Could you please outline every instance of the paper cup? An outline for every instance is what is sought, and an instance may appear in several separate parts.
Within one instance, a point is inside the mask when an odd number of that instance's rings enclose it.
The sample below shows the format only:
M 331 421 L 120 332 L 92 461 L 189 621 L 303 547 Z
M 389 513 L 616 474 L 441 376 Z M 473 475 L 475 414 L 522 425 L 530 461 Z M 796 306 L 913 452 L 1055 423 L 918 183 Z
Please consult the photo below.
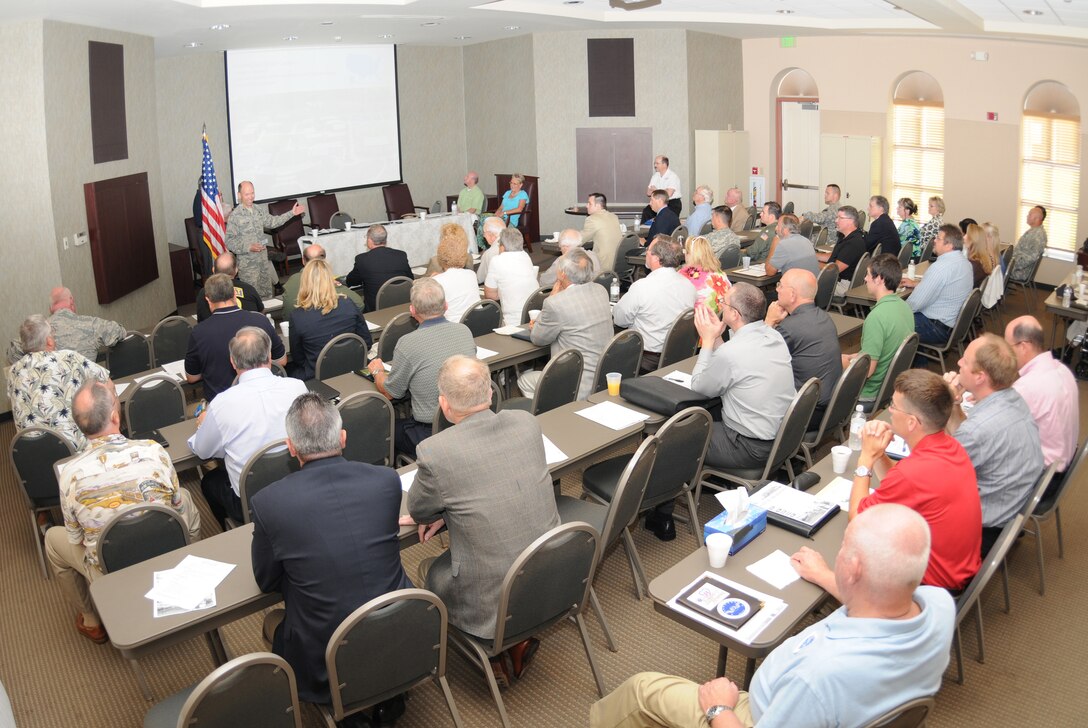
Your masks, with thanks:
M 709 558 L 710 566 L 717 569 L 725 566 L 731 548 L 733 543 L 733 538 L 727 534 L 713 533 L 707 537 L 706 542 Z
M 426 220 L 427 216 L 427 212 L 425 211 L 420 211 L 419 216 L 420 220 Z
M 852 451 L 848 446 L 842 445 L 831 447 L 832 464 L 833 470 L 836 474 L 842 474 L 846 471 Z
M 352 226 L 352 222 L 350 221 L 346 221 L 345 224 L 345 231 L 351 230 Z
M 280 322 L 280 327 L 283 339 L 289 339 L 289 327 L 290 325 L 288 321 Z
M 609 396 L 618 396 L 620 392 L 620 385 L 622 378 L 622 374 L 617 372 L 606 373 L 606 378 Z
M 530 322 L 535 322 L 542 311 L 538 309 L 532 309 L 534 310 L 529 310 L 528 314 Z
M 751 264 L 751 256 L 742 256 L 742 268 L 749 268 Z

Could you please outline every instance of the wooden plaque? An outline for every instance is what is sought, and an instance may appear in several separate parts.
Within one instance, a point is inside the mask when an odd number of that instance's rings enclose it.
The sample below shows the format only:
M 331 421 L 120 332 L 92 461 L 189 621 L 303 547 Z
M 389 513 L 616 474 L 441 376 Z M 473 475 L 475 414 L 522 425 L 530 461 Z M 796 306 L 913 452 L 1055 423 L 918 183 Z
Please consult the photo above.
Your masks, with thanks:
M 156 252 L 147 176 L 146 172 L 85 184 L 84 189 L 93 266 L 99 304 L 112 302 L 154 280 L 158 277 Z

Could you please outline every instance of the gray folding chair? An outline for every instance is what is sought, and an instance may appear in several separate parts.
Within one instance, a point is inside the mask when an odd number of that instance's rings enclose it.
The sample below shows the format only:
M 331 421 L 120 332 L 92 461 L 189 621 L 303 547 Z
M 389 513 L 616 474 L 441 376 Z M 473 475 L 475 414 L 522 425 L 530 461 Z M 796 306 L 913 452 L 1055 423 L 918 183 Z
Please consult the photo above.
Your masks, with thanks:
M 1025 301 L 1025 311 L 1031 312 L 1035 310 L 1036 306 L 1035 293 L 1037 289 L 1035 283 L 1035 279 L 1040 268 L 1043 257 L 1042 254 L 1034 263 L 1030 272 L 1024 280 L 1016 280 L 1007 275 L 1006 294 L 1011 287 L 1017 287 L 1024 291 Z M 1010 254 L 1010 263 L 1012 258 Z
M 488 299 L 483 299 L 471 305 L 463 314 L 460 322 L 468 327 L 474 337 L 486 335 L 502 325 L 502 311 L 500 305 L 495 301 Z
M 377 391 L 367 391 L 354 393 L 342 399 L 337 407 L 342 419 L 342 426 L 347 435 L 342 457 L 348 460 L 383 466 L 392 467 L 394 462 L 394 429 L 395 415 L 392 403 Z
M 794 214 L 795 204 L 792 200 L 785 203 L 782 209 L 782 214 Z
M 330 637 L 325 653 L 331 703 L 318 705 L 328 727 L 333 728 L 346 717 L 401 694 L 425 681 L 433 681 L 444 696 L 454 724 L 460 728 L 462 723 L 446 677 L 448 617 L 445 605 L 434 593 L 421 589 L 404 589 L 391 592 L 371 600 L 359 607 L 340 624 Z
M 502 405 L 502 410 L 515 409 L 527 411 L 534 415 L 539 415 L 566 404 L 576 401 L 583 368 L 583 357 L 579 351 L 570 348 L 548 362 L 544 369 L 532 399 L 525 397 L 516 397 L 505 400 Z
M 919 262 L 923 262 L 930 261 L 933 257 L 933 250 L 935 238 L 923 245 L 920 257 Z
M 724 271 L 739 266 L 741 262 L 742 252 L 740 248 L 729 246 L 719 255 L 719 264 Z
M 350 214 L 342 211 L 338 211 L 331 216 L 329 227 L 340 231 L 346 230 L 347 223 L 350 223 L 354 224 L 354 220 Z
M 188 317 L 170 316 L 163 319 L 153 328 L 151 336 L 151 343 L 153 366 L 158 367 L 164 364 L 184 359 L 187 349 L 193 322 Z
M 68 440 L 52 429 L 41 427 L 30 427 L 17 432 L 9 444 L 9 456 L 16 478 L 22 486 L 25 502 L 29 510 L 30 522 L 40 565 L 44 578 L 49 579 L 50 573 L 45 561 L 43 545 L 43 535 L 37 524 L 38 512 L 48 512 L 59 506 L 59 486 L 54 464 L 74 454 L 74 449 Z
M 812 238 L 812 234 L 813 224 L 812 220 L 806 218 L 801 220 L 799 224 L 799 234 L 807 238 Z
M 102 574 L 110 573 L 188 545 L 190 541 L 188 526 L 174 509 L 160 504 L 146 503 L 127 509 L 108 522 L 100 534 L 97 545 L 97 558 Z
M 875 400 L 873 400 L 871 411 L 883 410 L 890 402 L 894 393 L 894 384 L 897 377 L 910 368 L 918 347 L 918 337 L 916 333 L 911 333 L 903 341 L 897 349 L 886 371 L 885 376 Z
M 551 292 L 552 288 L 550 285 L 545 287 L 541 287 L 534 291 L 525 301 L 523 305 L 520 323 L 525 326 L 529 321 L 529 311 L 542 309 L 544 302 Z
M 318 356 L 315 365 L 315 379 L 321 381 L 365 367 L 367 360 L 367 347 L 365 341 L 359 335 L 351 333 L 345 333 L 334 337 L 325 344 Z
M 276 440 L 263 446 L 252 455 L 243 467 L 239 480 L 239 494 L 241 502 L 244 523 L 251 523 L 250 499 L 262 489 L 294 472 L 298 471 L 300 467 L 296 458 L 292 457 L 286 447 L 285 440 Z M 237 526 L 228 519 L 228 525 L 232 527 Z
M 925 725 L 926 719 L 929 713 L 935 707 L 935 701 L 932 695 L 913 699 L 895 708 L 865 725 L 864 728 L 919 728 Z
M 672 232 L 672 239 L 682 244 L 689 238 L 689 231 L 686 225 L 680 225 Z
M 705 236 L 713 231 L 713 226 L 711 221 L 706 221 L 708 222 L 704 223 L 700 230 L 697 234 L 700 236 Z
M 106 366 L 114 380 L 152 369 L 150 337 L 139 332 L 131 332 L 126 337 L 109 349 L 107 353 Z
M 124 404 L 126 431 L 130 438 L 137 439 L 148 436 L 152 431 L 169 425 L 184 421 L 186 417 L 184 392 L 174 376 L 163 374 L 148 377 L 135 385 Z
M 1061 479 L 1049 494 L 1044 492 L 1040 500 L 1030 512 L 1029 518 L 1025 522 L 1024 532 L 1033 536 L 1036 541 L 1036 552 L 1040 578 L 1040 595 L 1045 593 L 1045 571 L 1042 540 L 1042 523 L 1053 515 L 1055 519 L 1059 549 L 1059 558 L 1064 558 L 1064 547 L 1061 522 L 1060 507 L 1063 498 L 1073 480 L 1075 472 L 1084 460 L 1088 446 L 1087 438 Z
M 613 267 L 620 280 L 629 283 L 633 280 L 635 266 L 627 260 L 627 256 L 636 252 L 640 247 L 640 241 L 636 232 L 628 232 L 623 235 L 618 246 Z
M 375 301 L 376 310 L 410 303 L 410 295 L 413 279 L 406 276 L 395 276 L 382 284 L 377 293 Z
M 836 284 L 838 279 L 838 268 L 833 264 L 829 264 L 821 270 L 817 280 L 817 292 L 815 300 L 816 307 L 828 312 L 831 306 Z
M 613 270 L 606 270 L 598 273 L 594 278 L 594 282 L 603 287 L 607 291 L 611 294 L 611 286 L 614 281 L 618 279 L 618 275 Z
M 964 341 L 981 305 L 981 292 L 977 288 L 972 290 L 963 304 L 946 342 L 940 345 L 920 343 L 918 354 L 930 358 L 939 358 L 943 372 L 947 371 L 945 355 L 955 348 L 962 357 L 964 349 Z
M 698 334 L 694 322 L 694 309 L 688 309 L 677 316 L 666 335 L 659 358 L 659 369 L 689 358 L 695 355 L 698 342 Z
M 440 406 L 436 411 L 432 423 L 432 435 L 453 426 L 445 416 Z M 495 381 L 491 381 L 492 397 L 490 408 L 492 412 L 496 412 L 500 411 L 502 407 L 503 397 L 500 387 Z
M 813 466 L 812 453 L 824 440 L 827 436 L 838 437 L 840 442 L 845 439 L 844 427 L 855 410 L 861 392 L 867 379 L 871 358 L 863 352 L 842 373 L 834 388 L 823 417 L 817 430 L 806 433 L 801 443 L 806 469 Z
M 414 317 L 407 311 L 397 315 L 386 325 L 378 342 L 378 356 L 383 362 L 391 363 L 394 355 L 396 344 L 403 336 L 416 330 L 418 323 Z
M 858 262 L 856 267 L 848 290 L 864 285 L 864 279 L 867 272 L 870 260 L 870 253 L 864 253 Z M 840 314 L 845 314 L 846 298 L 845 296 L 833 296 L 831 305 L 835 307 Z M 828 266 L 837 271 L 837 266 L 833 263 Z
M 594 379 L 593 392 L 598 392 L 607 388 L 606 374 L 614 372 L 622 374 L 624 378 L 632 378 L 639 375 L 644 343 L 643 339 L 640 333 L 632 329 L 627 329 L 615 335 L 606 346 L 599 359 Z
M 282 658 L 272 653 L 259 652 L 240 656 L 219 667 L 198 683 L 156 704 L 145 716 L 143 728 L 190 728 L 195 725 L 210 728 L 237 728 L 241 726 L 259 726 L 263 728 L 302 728 L 295 676 L 289 664 Z
M 913 245 L 909 244 L 902 244 L 898 256 L 898 261 L 901 268 L 905 269 L 909 264 L 913 251 Z
M 821 226 L 819 231 L 818 231 L 815 243 L 816 246 L 823 246 L 828 243 L 829 235 L 829 228 Z

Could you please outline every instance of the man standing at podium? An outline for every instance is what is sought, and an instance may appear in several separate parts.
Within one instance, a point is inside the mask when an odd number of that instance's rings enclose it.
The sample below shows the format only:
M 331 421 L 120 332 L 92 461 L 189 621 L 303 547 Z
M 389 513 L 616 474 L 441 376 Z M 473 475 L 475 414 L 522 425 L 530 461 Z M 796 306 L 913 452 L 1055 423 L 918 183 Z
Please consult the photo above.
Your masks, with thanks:
M 271 298 L 274 294 L 274 287 L 278 279 L 273 266 L 267 255 L 264 228 L 276 228 L 286 223 L 291 217 L 303 214 L 304 208 L 297 202 L 290 211 L 277 216 L 270 215 L 265 208 L 254 207 L 255 193 L 253 183 L 244 180 L 238 187 L 241 204 L 233 209 L 227 218 L 226 246 L 236 257 L 241 278 L 251 283 L 262 298 Z

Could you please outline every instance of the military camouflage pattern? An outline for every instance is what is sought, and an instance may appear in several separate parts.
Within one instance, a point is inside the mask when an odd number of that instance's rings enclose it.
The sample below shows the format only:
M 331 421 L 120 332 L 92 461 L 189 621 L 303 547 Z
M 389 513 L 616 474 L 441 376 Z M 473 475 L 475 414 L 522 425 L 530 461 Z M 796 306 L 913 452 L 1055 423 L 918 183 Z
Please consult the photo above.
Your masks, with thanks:
M 838 229 L 835 222 L 837 213 L 840 206 L 839 203 L 833 203 L 820 212 L 807 212 L 803 213 L 802 218 L 813 221 L 813 227 L 809 237 L 814 243 L 819 233 L 819 228 L 823 227 L 828 229 L 828 243 L 833 245 L 837 238 Z
M 111 347 L 127 336 L 126 328 L 115 322 L 91 316 L 78 315 L 68 309 L 59 309 L 49 319 L 53 332 L 54 341 L 58 350 L 74 350 L 93 362 L 97 359 L 99 349 Z M 10 342 L 7 352 L 8 364 L 15 364 L 24 354 L 20 341 L 16 339 Z
M 238 205 L 230 214 L 227 221 L 226 246 L 236 256 L 239 270 L 239 278 L 250 283 L 265 300 L 274 296 L 274 284 L 278 281 L 278 277 L 266 251 L 255 253 L 249 251 L 249 246 L 255 243 L 266 244 L 265 228 L 277 228 L 292 218 L 293 214 L 289 211 L 277 216 L 271 216 L 264 207 Z

